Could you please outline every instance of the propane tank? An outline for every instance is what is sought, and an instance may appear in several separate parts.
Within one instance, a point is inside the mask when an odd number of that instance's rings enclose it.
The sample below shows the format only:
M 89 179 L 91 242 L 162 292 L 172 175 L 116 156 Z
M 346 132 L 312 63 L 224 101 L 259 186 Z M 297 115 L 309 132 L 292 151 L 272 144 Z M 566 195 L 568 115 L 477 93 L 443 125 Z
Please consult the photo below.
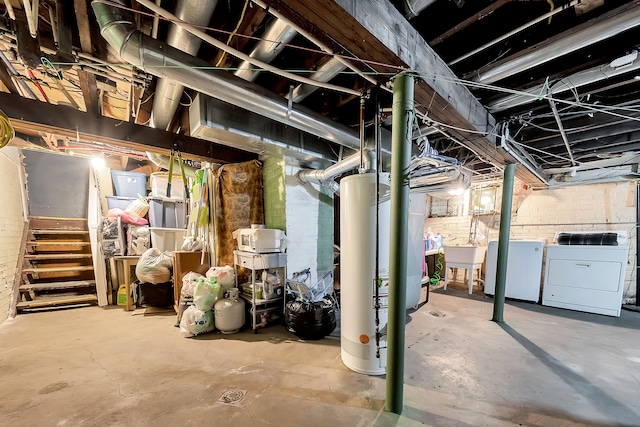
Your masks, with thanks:
M 239 297 L 237 288 L 230 288 L 225 294 L 225 298 L 216 302 L 214 306 L 216 328 L 225 334 L 229 334 L 238 332 L 245 322 L 245 315 L 244 302 Z

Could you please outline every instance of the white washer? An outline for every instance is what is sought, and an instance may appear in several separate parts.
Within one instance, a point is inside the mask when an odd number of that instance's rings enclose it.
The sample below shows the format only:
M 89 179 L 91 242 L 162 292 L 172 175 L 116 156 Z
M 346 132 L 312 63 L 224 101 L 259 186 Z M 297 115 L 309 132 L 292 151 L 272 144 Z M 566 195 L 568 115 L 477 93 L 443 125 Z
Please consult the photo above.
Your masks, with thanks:
M 505 297 L 539 303 L 540 297 L 540 291 L 543 253 L 545 242 L 544 238 L 539 240 L 509 240 Z M 489 295 L 494 295 L 497 269 L 498 240 L 489 241 L 487 257 L 484 292 Z

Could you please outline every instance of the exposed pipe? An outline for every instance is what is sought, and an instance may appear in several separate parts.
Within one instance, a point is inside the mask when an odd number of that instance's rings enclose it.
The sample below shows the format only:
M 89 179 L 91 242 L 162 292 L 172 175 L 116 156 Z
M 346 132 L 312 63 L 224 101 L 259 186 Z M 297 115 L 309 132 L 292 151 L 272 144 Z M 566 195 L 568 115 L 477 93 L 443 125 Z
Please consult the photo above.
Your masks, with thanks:
M 502 41 L 521 31 L 530 27 L 560 12 L 570 8 L 577 4 L 583 0 L 573 0 L 569 3 L 554 9 L 547 13 L 546 13 L 535 19 L 526 23 L 519 27 L 465 54 L 451 61 L 447 65 L 451 66 L 456 64 Z
M 410 162 L 411 140 L 414 105 L 414 76 L 404 73 L 397 76 L 394 81 L 392 141 L 391 190 L 390 245 L 389 256 L 389 302 L 387 332 L 388 336 L 385 410 L 401 415 L 403 407 L 404 364 L 405 344 L 407 265 L 409 198 L 409 184 L 406 174 Z
M 159 15 L 156 13 L 154 16 L 152 23 L 152 27 L 151 36 L 152 38 L 157 39 L 158 30 L 159 26 Z M 155 4 L 160 7 L 161 5 L 161 0 L 155 0 Z
M 476 82 L 489 84 L 495 82 L 557 58 L 611 37 L 640 25 L 640 7 L 637 5 L 632 8 L 616 15 L 608 19 L 600 21 L 579 31 L 565 36 L 550 44 L 540 47 L 534 46 L 526 51 L 501 64 L 478 73 L 472 80 Z
M 37 35 L 37 20 L 38 14 L 37 12 L 38 8 L 39 0 L 35 0 L 32 6 L 31 0 L 22 0 L 23 5 L 25 12 L 26 17 L 29 30 L 32 38 L 35 38 Z
M 404 0 L 400 5 L 401 11 L 406 19 L 411 19 L 417 16 L 425 9 L 437 0 Z
M 150 152 L 146 152 L 148 159 L 157 166 L 167 170 L 171 169 L 170 168 L 170 158 L 164 155 Z M 183 163 L 184 170 L 186 176 L 191 177 L 195 177 L 195 173 L 198 169 L 192 167 Z M 181 168 L 176 158 L 173 163 L 175 168 Z
M 296 30 L 296 32 L 300 34 L 316 45 L 323 51 L 330 55 L 334 55 L 335 53 L 332 48 L 331 48 L 307 31 L 287 18 L 287 17 L 275 9 L 272 8 L 261 0 L 251 0 L 257 5 L 261 7 L 277 18 L 283 21 Z M 378 85 L 378 82 L 371 76 L 365 74 L 358 68 L 349 61 L 341 57 L 335 56 L 335 58 L 348 68 L 357 73 L 362 78 L 368 81 L 374 85 Z
M 104 38 L 118 53 L 122 60 L 144 69 L 149 73 L 159 77 L 172 79 L 181 84 L 205 94 L 261 115 L 355 150 L 359 148 L 359 139 L 356 133 L 348 127 L 335 122 L 303 106 L 297 105 L 289 112 L 286 100 L 253 83 L 245 81 L 225 71 L 211 70 L 208 63 L 151 38 L 138 31 L 129 12 L 117 7 L 94 1 L 92 5 Z M 115 0 L 121 4 L 125 0 Z
M 309 78 L 321 82 L 327 82 L 347 68 L 342 61 L 335 57 L 333 57 L 318 68 Z M 299 102 L 319 89 L 319 87 L 305 84 L 301 84 L 295 87 L 291 95 L 292 102 Z
M 376 170 L 377 157 L 375 151 L 364 148 L 362 153 L 358 152 L 323 170 L 305 170 L 299 171 L 297 175 L 299 180 L 303 183 L 317 183 L 331 189 L 333 193 L 339 196 L 339 184 L 333 180 L 334 178 L 348 171 L 361 167 L 361 155 L 364 160 L 364 171 L 372 171 Z
M 549 102 L 559 129 L 563 141 L 569 155 L 571 161 L 573 167 L 577 165 L 574 159 L 568 139 L 555 104 L 554 100 L 549 97 Z
M 268 63 L 272 61 L 297 34 L 297 31 L 281 20 L 277 19 L 270 24 L 261 39 L 248 56 Z M 234 75 L 249 81 L 254 81 L 258 76 L 260 72 L 259 70 L 252 68 L 251 64 L 247 61 L 242 61 Z
M 11 3 L 11 0 L 4 0 L 4 3 L 8 14 L 11 20 L 15 20 L 16 19 L 14 10 Z
M 165 130 L 168 129 L 179 106 L 180 100 L 184 91 L 184 86 L 168 79 L 159 79 L 154 93 L 151 121 L 151 126 Z M 183 0 L 177 2 L 175 14 L 178 19 L 197 25 L 207 25 L 210 21 L 218 0 L 209 1 L 205 0 Z M 174 23 L 169 28 L 166 42 L 171 46 L 191 55 L 197 55 L 202 41 Z
M 500 219 L 500 228 L 498 244 L 497 266 L 496 275 L 496 284 L 494 298 L 493 316 L 492 321 L 499 323 L 504 322 L 504 307 L 508 258 L 511 217 L 513 190 L 514 183 L 515 165 L 513 162 L 505 166 L 503 179 L 502 200 Z
M 562 78 L 549 89 L 549 93 L 558 94 L 607 79 L 611 78 L 640 69 L 640 56 L 631 63 L 622 67 L 614 68 L 608 64 L 596 66 L 589 69 L 578 72 L 570 76 Z M 539 100 L 540 95 L 546 93 L 546 88 L 545 83 L 526 90 L 524 93 L 510 95 L 497 100 L 487 105 L 487 109 L 491 112 L 498 112 Z
M 280 69 L 265 62 L 249 56 L 231 47 L 191 25 L 179 20 L 176 16 L 165 10 L 157 7 L 151 2 L 147 0 L 136 0 L 142 5 L 157 13 L 161 16 L 172 21 L 181 28 L 198 37 L 215 47 L 265 70 L 270 71 L 277 75 L 297 81 L 352 95 L 360 96 L 361 92 L 351 89 L 326 83 L 320 83 L 306 77 L 300 76 Z

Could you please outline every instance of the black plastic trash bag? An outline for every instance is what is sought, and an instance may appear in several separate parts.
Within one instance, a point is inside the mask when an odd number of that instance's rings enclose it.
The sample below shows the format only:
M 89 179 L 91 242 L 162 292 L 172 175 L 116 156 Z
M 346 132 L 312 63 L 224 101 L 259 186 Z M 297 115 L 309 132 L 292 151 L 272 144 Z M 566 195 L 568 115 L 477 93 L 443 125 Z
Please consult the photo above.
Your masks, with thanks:
M 174 299 L 173 282 L 158 283 L 158 284 L 135 282 L 136 297 L 136 305 L 140 307 L 163 307 L 172 306 L 174 303 Z
M 286 302 L 286 309 L 285 320 L 287 329 L 301 339 L 310 340 L 321 339 L 330 334 L 335 329 L 336 325 L 335 305 L 331 300 L 326 298 L 316 302 L 309 302 L 293 300 Z

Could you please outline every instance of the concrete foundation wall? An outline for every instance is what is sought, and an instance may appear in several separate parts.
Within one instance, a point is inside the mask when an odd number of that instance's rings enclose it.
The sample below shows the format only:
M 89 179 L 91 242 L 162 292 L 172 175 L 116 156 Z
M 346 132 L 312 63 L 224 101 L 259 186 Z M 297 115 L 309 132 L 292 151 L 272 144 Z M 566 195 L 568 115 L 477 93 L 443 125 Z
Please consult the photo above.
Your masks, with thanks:
M 626 271 L 624 297 L 635 297 L 636 263 L 636 215 L 635 182 L 621 182 L 567 187 L 547 190 L 526 191 L 516 185 L 514 193 L 514 211 L 511 222 L 511 237 L 521 237 L 546 238 L 548 243 L 552 243 L 556 233 L 563 231 L 579 231 L 586 232 L 620 230 L 628 232 L 629 258 Z M 468 214 L 469 197 L 467 192 L 461 199 L 465 208 L 460 216 L 436 218 L 426 218 L 425 223 L 425 232 L 429 226 L 434 233 L 441 233 L 445 238 L 445 244 L 468 244 L 473 217 Z M 485 239 L 484 245 L 491 239 L 497 239 L 499 234 L 499 215 L 480 215 L 476 234 Z M 427 214 L 429 214 L 429 206 L 427 201 Z
M 2 205 L 0 217 L 0 324 L 8 317 L 10 304 L 13 297 L 13 287 L 25 221 L 23 214 L 23 204 L 21 186 L 21 170 L 19 152 L 15 147 L 5 147 L 0 152 L 0 198 Z

